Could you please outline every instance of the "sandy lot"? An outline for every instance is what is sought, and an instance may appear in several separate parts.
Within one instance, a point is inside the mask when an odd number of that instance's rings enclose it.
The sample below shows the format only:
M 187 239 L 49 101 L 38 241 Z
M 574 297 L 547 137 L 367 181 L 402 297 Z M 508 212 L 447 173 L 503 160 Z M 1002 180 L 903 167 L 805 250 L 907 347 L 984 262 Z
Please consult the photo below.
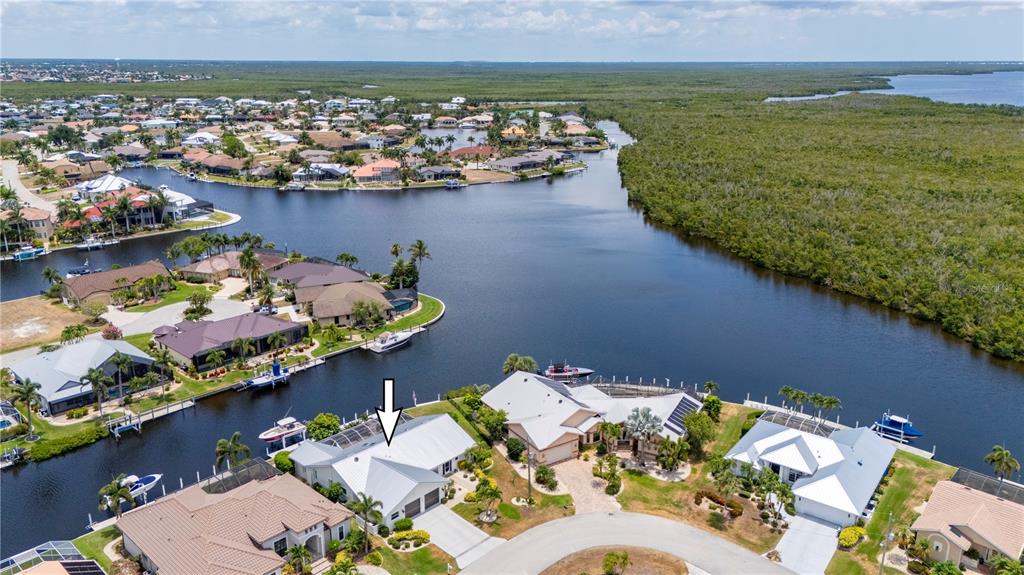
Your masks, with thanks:
M 463 174 L 469 183 L 492 182 L 505 182 L 516 181 L 515 177 L 507 173 L 488 170 L 481 170 L 465 169 Z
M 596 547 L 567 556 L 543 571 L 541 575 L 577 575 L 583 573 L 603 573 L 602 564 L 605 554 L 611 551 L 627 551 L 631 565 L 624 571 L 630 575 L 686 575 L 688 571 L 686 563 L 682 560 L 669 554 L 651 549 L 632 547 Z
M 0 353 L 32 345 L 38 345 L 46 342 L 59 340 L 61 331 L 66 326 L 86 321 L 87 317 L 71 310 L 59 303 L 55 303 L 37 296 L 0 303 Z

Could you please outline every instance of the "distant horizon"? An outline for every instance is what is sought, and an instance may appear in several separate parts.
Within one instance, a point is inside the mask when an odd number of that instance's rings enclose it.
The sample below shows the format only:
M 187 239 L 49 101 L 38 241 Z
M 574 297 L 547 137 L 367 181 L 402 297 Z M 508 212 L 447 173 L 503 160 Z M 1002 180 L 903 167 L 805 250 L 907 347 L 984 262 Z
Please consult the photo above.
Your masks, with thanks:
M 360 60 L 303 59 L 299 58 L 287 59 L 191 58 L 134 58 L 108 57 L 20 56 L 18 57 L 0 57 L 0 61 L 60 61 L 83 62 L 156 62 L 253 63 L 286 63 L 291 62 L 302 63 L 379 64 L 383 63 L 408 64 L 711 64 L 752 65 L 849 64 L 939 64 L 946 65 L 963 64 L 986 65 L 1024 65 L 1024 60 L 978 59 L 948 60 L 908 60 L 904 59 L 854 60 L 402 60 L 398 59 Z

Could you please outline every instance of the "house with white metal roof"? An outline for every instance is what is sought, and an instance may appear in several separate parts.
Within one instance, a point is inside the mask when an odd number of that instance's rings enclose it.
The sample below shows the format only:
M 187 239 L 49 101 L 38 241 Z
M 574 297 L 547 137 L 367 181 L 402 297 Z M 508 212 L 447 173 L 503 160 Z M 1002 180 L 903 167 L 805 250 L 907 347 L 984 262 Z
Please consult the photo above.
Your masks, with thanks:
M 554 463 L 576 457 L 581 446 L 599 441 L 600 435 L 596 427 L 602 422 L 623 423 L 634 409 L 649 408 L 664 422 L 659 436 L 673 438 L 686 435 L 681 418 L 687 413 L 701 409 L 702 403 L 697 399 L 683 392 L 645 397 L 619 397 L 610 395 L 593 385 L 572 386 L 532 373 L 520 371 L 511 375 L 480 398 L 492 409 L 506 411 L 508 432 L 527 443 L 539 463 Z
M 447 476 L 455 472 L 466 451 L 475 445 L 474 440 L 447 414 L 410 419 L 404 415 L 388 445 L 376 419 L 362 422 L 322 441 L 306 440 L 290 453 L 297 475 L 311 484 L 327 485 L 336 482 L 343 486 L 343 501 L 363 492 L 383 503 L 381 511 L 385 524 L 391 527 L 394 521 L 403 517 L 413 517 L 441 502 L 444 488 L 448 482 Z
M 785 482 L 792 486 L 796 511 L 839 526 L 852 525 L 863 515 L 877 486 L 887 471 L 896 448 L 867 428 L 833 430 L 827 437 L 788 427 L 774 422 L 760 420 L 724 456 L 734 462 L 734 472 L 738 474 L 743 464 L 751 464 L 756 471 L 769 467 Z

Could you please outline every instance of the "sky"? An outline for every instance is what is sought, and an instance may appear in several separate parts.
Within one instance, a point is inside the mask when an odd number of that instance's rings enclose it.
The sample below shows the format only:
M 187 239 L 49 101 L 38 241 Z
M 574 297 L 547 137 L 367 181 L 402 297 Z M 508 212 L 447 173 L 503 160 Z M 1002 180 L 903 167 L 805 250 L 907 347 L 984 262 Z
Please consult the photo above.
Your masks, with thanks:
M 537 0 L 462 0 L 393 2 L 384 0 L 366 2 L 283 0 L 72 0 L 68 1 L 0 0 L 0 58 L 95 58 L 244 60 L 557 61 L 757 61 L 1024 60 L 1024 0 L 826 0 L 816 1 L 710 0 L 693 2 L 626 0 L 561 1 Z

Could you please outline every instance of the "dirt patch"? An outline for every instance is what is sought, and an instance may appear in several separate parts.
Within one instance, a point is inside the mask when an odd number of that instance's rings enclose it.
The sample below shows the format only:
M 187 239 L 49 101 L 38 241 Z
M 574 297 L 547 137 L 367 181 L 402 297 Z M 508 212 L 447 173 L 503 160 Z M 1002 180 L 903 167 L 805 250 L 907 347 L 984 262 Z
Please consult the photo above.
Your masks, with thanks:
M 59 302 L 53 302 L 37 296 L 0 303 L 0 353 L 26 347 L 59 340 L 61 332 L 66 326 L 85 322 L 88 318 L 84 315 L 69 309 Z
M 480 183 L 505 182 L 516 181 L 515 177 L 507 173 L 488 170 L 481 170 L 467 169 L 462 172 L 468 183 Z
M 578 575 L 582 573 L 589 573 L 596 574 L 603 573 L 603 561 L 606 553 L 624 551 L 628 553 L 629 565 L 625 572 L 631 575 L 684 575 L 689 572 L 684 561 L 676 556 L 651 549 L 634 547 L 596 547 L 569 555 L 543 571 L 541 575 Z

